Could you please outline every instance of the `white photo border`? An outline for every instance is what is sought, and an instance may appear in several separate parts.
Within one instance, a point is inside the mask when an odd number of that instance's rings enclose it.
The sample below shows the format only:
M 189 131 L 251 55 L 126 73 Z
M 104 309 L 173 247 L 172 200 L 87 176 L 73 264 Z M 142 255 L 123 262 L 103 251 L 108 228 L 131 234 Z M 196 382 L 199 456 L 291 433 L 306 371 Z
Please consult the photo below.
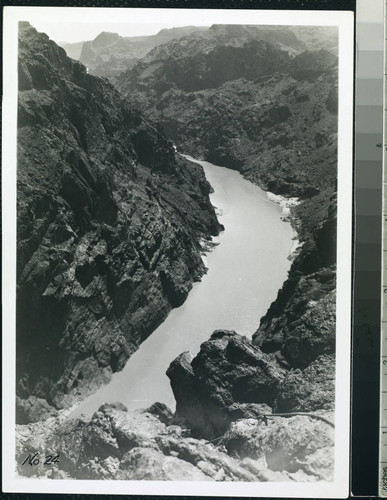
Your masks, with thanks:
M 2 144 L 3 272 L 2 286 L 3 302 L 3 415 L 2 423 L 3 441 L 3 491 L 23 493 L 122 494 L 219 496 L 347 498 L 349 490 L 350 382 L 351 350 L 351 252 L 352 248 L 353 96 L 354 66 L 354 13 L 350 11 L 260 10 L 220 9 L 156 9 L 61 7 L 5 7 L 3 13 L 3 121 Z M 339 96 L 338 127 L 338 171 L 337 280 L 335 444 L 335 479 L 331 482 L 304 483 L 214 482 L 160 481 L 76 480 L 29 479 L 16 477 L 15 466 L 15 369 L 16 239 L 16 152 L 17 112 L 17 50 L 18 22 L 27 20 L 33 25 L 42 21 L 68 23 L 79 21 L 93 23 L 108 21 L 122 24 L 125 16 L 130 16 L 130 22 L 147 23 L 153 18 L 160 22 L 194 24 L 233 24 L 337 26 L 339 31 Z

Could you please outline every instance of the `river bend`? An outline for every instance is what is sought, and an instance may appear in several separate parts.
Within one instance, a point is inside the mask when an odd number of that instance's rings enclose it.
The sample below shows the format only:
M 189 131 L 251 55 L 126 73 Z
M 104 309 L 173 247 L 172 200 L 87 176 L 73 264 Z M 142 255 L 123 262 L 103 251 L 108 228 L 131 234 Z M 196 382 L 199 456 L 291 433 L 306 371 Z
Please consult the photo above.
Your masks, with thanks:
M 83 401 L 70 416 L 82 414 L 89 416 L 103 403 L 120 401 L 131 409 L 148 407 L 156 401 L 163 402 L 174 410 L 175 403 L 168 379 L 165 373 L 171 361 L 185 350 L 197 354 L 201 343 L 208 339 L 215 329 L 231 329 L 250 338 L 257 328 L 259 321 L 275 298 L 286 277 L 290 266 L 289 255 L 294 243 L 294 234 L 290 224 L 281 219 L 281 207 L 269 199 L 268 194 L 241 176 L 238 172 L 203 161 L 198 161 L 186 156 L 203 167 L 207 179 L 215 190 L 210 196 L 212 204 L 216 207 L 219 220 L 225 227 L 225 231 L 218 237 L 219 244 L 204 257 L 208 272 L 202 278 L 201 282 L 195 283 L 184 304 L 180 307 L 172 310 L 167 318 L 130 358 L 122 371 L 113 375 L 111 382 Z

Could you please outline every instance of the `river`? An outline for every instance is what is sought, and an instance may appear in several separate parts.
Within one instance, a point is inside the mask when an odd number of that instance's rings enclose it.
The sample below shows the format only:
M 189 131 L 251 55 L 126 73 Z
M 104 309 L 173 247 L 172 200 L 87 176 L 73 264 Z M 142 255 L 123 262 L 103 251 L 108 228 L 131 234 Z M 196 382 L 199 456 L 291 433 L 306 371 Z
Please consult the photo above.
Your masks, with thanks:
M 218 238 L 219 244 L 204 257 L 208 272 L 202 278 L 201 282 L 195 283 L 184 304 L 180 307 L 172 310 L 167 318 L 130 358 L 122 371 L 113 375 L 111 381 L 81 403 L 70 416 L 76 416 L 82 413 L 89 417 L 103 403 L 120 401 L 130 409 L 145 408 L 157 401 L 165 403 L 174 411 L 175 402 L 168 379 L 165 373 L 171 361 L 185 350 L 194 354 L 198 352 L 201 343 L 208 339 L 215 329 L 230 329 L 250 338 L 259 325 L 260 317 L 264 315 L 286 278 L 290 265 L 289 256 L 294 245 L 294 233 L 290 224 L 281 220 L 282 208 L 268 198 L 267 193 L 243 178 L 238 172 L 203 161 L 198 161 L 186 156 L 203 167 L 207 179 L 215 190 L 210 196 L 212 204 L 217 208 L 219 221 L 226 227 Z

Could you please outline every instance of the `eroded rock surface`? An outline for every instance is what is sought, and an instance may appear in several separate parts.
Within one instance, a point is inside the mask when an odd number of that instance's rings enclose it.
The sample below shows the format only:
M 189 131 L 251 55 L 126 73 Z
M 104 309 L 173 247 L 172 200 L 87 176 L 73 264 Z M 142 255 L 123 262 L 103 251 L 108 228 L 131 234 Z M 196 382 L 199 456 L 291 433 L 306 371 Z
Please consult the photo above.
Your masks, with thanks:
M 22 476 L 55 478 L 141 480 L 230 481 L 315 481 L 319 479 L 328 479 L 331 462 L 332 440 L 326 424 L 312 420 L 308 417 L 283 418 L 268 422 L 258 419 L 243 419 L 231 424 L 220 444 L 190 437 L 188 429 L 171 422 L 166 424 L 147 410 L 128 411 L 122 404 L 104 404 L 88 422 L 82 418 L 67 421 L 61 416 L 42 422 L 16 426 L 18 445 L 16 457 L 18 471 Z M 47 450 L 55 450 L 59 457 L 57 461 L 49 467 L 41 465 L 32 467 L 28 464 L 22 464 L 26 456 L 36 453 L 41 457 Z M 318 435 L 317 441 L 313 433 Z
M 296 415 L 290 418 L 274 415 L 265 419 L 243 419 L 232 423 L 221 441 L 231 455 L 242 457 L 247 457 L 259 460 L 264 459 L 269 469 L 275 471 L 286 471 L 294 473 L 300 470 L 311 476 L 315 476 L 319 480 L 332 480 L 334 469 L 334 429 L 325 422 L 312 417 Z M 323 413 L 325 417 L 333 420 L 333 413 Z
M 249 411 L 255 414 L 270 412 L 278 393 L 278 389 L 284 377 L 284 370 L 280 368 L 270 356 L 264 353 L 247 339 L 231 331 L 218 330 L 214 332 L 209 341 L 202 344 L 198 355 L 194 359 L 186 352 L 172 362 L 167 372 L 176 401 L 176 414 L 186 420 L 193 432 L 208 439 L 213 439 L 222 435 L 228 427 L 231 420 L 243 416 Z
M 108 82 L 88 74 L 83 65 L 66 57 L 65 51 L 26 23 L 20 23 L 19 39 L 18 179 L 17 346 L 17 368 L 18 418 L 20 422 L 38 419 L 38 401 L 46 400 L 51 407 L 62 408 L 108 381 L 112 372 L 120 370 L 142 341 L 164 320 L 170 309 L 183 303 L 192 285 L 206 270 L 202 261 L 200 241 L 218 233 L 221 228 L 209 199 L 210 188 L 201 169 L 176 156 L 173 148 L 156 125 L 149 122 L 129 105 Z M 40 404 L 42 417 L 48 409 Z
M 295 412 L 299 411 L 334 410 L 335 379 L 336 375 L 335 358 L 333 355 L 321 355 L 304 370 L 297 369 L 293 369 L 288 372 L 281 385 L 275 404 L 275 410 L 279 412 L 286 411 Z
M 253 418 L 258 419 L 263 415 L 285 412 L 310 412 L 334 409 L 335 389 L 335 367 L 333 355 L 323 355 L 317 358 L 304 369 L 284 369 L 284 362 L 274 354 L 269 355 L 264 353 L 250 340 L 231 331 L 218 330 L 214 332 L 209 341 L 203 343 L 197 356 L 193 357 L 190 353 L 183 353 L 172 362 L 167 372 L 176 401 L 176 417 L 182 418 L 191 429 L 195 435 L 213 439 L 223 435 L 230 423 L 239 419 Z

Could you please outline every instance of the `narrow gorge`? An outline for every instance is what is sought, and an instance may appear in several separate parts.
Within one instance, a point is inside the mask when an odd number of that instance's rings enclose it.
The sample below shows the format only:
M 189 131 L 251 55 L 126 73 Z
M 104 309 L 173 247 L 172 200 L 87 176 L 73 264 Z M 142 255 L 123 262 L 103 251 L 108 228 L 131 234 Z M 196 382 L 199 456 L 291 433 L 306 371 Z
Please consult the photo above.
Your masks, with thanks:
M 89 56 L 88 67 L 66 56 L 65 51 L 26 22 L 19 25 L 17 350 L 16 457 L 18 474 L 56 478 L 233 481 L 309 481 L 332 480 L 334 461 L 335 346 L 337 119 L 337 33 L 335 28 L 318 28 L 320 44 L 309 27 L 215 26 L 166 30 L 150 38 L 128 40 L 106 34 L 76 50 L 81 59 Z M 28 453 L 53 449 L 63 458 L 54 469 L 21 467 L 21 459 Z M 283 209 L 273 199 L 282 200 Z
M 104 403 L 122 402 L 129 410 L 150 406 L 156 401 L 161 402 L 174 410 L 175 402 L 166 372 L 171 361 L 185 350 L 195 354 L 199 351 L 200 345 L 210 337 L 213 331 L 222 327 L 235 330 L 251 339 L 257 324 L 257 315 L 262 316 L 267 310 L 287 276 L 290 265 L 289 257 L 293 246 L 297 244 L 293 239 L 293 232 L 290 224 L 282 220 L 282 208 L 268 199 L 267 194 L 242 177 L 238 172 L 212 165 L 207 162 L 197 162 L 203 166 L 206 177 L 215 191 L 210 196 L 211 202 L 216 208 L 219 220 L 225 228 L 212 249 L 205 254 L 207 273 L 193 287 L 183 305 L 171 311 L 168 317 L 139 348 L 131 357 L 122 371 L 113 376 L 112 381 L 81 403 L 71 417 L 83 414 L 90 416 Z

